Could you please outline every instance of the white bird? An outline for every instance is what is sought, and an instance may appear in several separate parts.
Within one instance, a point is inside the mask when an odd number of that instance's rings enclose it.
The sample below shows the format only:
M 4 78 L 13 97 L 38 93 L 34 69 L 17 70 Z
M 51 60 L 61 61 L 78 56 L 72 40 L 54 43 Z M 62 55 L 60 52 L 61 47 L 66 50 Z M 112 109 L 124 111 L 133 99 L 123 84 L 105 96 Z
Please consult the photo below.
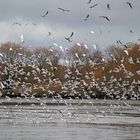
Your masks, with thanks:
M 60 44 L 59 48 L 60 48 L 63 53 L 64 51 L 64 49 Z
M 84 54 L 82 54 L 83 57 L 87 57 L 86 56 L 85 52 Z
M 20 36 L 20 39 L 21 43 L 24 43 L 24 37 L 22 33 Z
M 0 57 L 3 57 L 3 55 L 4 54 L 0 53 Z
M 84 44 L 84 46 L 87 50 L 88 48 L 87 44 Z
M 1 81 L 0 83 L 0 88 L 2 89 L 6 88 L 5 87 Z
M 80 43 L 76 43 L 77 46 L 81 46 L 81 44 Z
M 102 61 L 105 62 L 105 58 L 102 58 Z
M 22 56 L 24 54 L 18 53 L 19 56 Z
M 58 44 L 54 42 L 53 43 L 54 46 L 58 46 Z
M 11 51 L 14 49 L 10 48 L 8 49 Z
M 92 29 L 90 32 L 90 34 L 94 34 L 95 33 Z
M 94 43 L 93 47 L 96 51 L 97 49 L 97 47 Z
M 76 52 L 75 55 L 78 59 L 79 57 L 77 53 Z
M 69 61 L 67 60 L 64 61 L 68 64 L 69 64 Z
M 123 51 L 128 55 L 129 55 L 128 51 L 126 50 Z
M 53 49 L 50 48 L 49 51 L 52 52 L 53 52 Z

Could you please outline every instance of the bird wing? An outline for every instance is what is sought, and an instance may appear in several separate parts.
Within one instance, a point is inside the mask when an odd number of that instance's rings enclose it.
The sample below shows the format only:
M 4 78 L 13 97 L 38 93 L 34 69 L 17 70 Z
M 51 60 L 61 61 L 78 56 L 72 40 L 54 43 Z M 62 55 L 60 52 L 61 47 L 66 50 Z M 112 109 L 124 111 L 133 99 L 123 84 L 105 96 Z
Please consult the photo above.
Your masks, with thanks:
M 70 36 L 70 39 L 72 37 L 74 33 L 72 32 Z
M 65 38 L 68 42 L 72 42 L 70 39 L 70 38 L 65 37 Z
M 109 22 L 110 20 L 108 17 L 105 17 Z
M 48 12 L 47 10 L 44 15 L 41 16 L 44 17 L 48 14 Z
M 105 16 L 100 16 L 100 18 L 103 18 L 109 21 L 111 20 L 107 17 Z
M 63 11 L 64 13 L 65 11 L 69 12 L 71 10 L 61 8 L 59 7 L 58 9 Z
M 89 14 L 88 14 L 85 19 L 85 21 L 89 18 Z
M 90 6 L 90 8 L 96 7 L 98 4 L 93 4 L 95 5 Z
M 108 4 L 107 3 L 107 8 L 110 9 L 110 5 Z
M 89 4 L 91 3 L 91 0 L 90 0 L 86 3 Z
M 129 2 L 125 2 L 131 7 L 129 8 L 133 8 L 131 3 Z
M 64 11 L 66 10 L 64 9 L 59 7 L 58 9 Z

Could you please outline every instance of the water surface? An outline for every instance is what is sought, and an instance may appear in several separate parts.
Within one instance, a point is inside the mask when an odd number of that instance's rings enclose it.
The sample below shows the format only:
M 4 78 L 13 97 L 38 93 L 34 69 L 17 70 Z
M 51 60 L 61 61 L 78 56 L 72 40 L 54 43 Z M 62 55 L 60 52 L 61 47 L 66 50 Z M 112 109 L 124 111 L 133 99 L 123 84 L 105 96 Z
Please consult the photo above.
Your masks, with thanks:
M 19 102 L 19 100 L 11 99 L 13 100 L 0 100 L 0 140 L 61 140 L 86 140 L 84 139 L 91 140 L 95 139 L 98 140 L 106 140 L 110 139 L 115 140 L 136 140 L 140 139 L 140 105 L 139 101 L 121 101 L 91 100 L 38 100 L 23 100 Z

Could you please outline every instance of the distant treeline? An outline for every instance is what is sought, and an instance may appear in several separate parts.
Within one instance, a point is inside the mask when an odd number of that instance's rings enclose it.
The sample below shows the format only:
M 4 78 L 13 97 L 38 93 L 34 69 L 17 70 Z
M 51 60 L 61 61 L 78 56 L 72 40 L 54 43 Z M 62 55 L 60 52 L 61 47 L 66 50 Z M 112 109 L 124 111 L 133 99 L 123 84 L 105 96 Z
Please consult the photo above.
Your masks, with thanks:
M 15 97 L 38 97 L 69 98 L 96 98 L 119 99 L 140 99 L 140 44 L 132 44 L 128 46 L 114 45 L 107 48 L 104 53 L 96 46 L 90 46 L 83 44 L 75 44 L 70 48 L 65 48 L 61 46 L 49 47 L 42 47 L 36 48 L 32 51 L 27 48 L 15 43 L 9 42 L 1 44 L 0 49 L 0 93 L 1 97 L 8 97 L 6 96 Z

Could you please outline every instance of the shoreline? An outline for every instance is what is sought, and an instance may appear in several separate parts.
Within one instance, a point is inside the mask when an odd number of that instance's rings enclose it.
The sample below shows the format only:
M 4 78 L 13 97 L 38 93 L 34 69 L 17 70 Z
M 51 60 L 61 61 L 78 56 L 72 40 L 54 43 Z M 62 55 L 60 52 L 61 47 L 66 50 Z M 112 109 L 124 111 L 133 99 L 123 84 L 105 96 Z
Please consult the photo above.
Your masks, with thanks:
M 0 101 L 0 106 L 7 105 L 5 106 L 14 105 L 25 105 L 29 106 L 30 105 L 37 105 L 42 106 L 44 105 L 51 106 L 49 105 L 54 106 L 64 106 L 69 105 L 67 106 L 71 105 L 84 106 L 84 105 L 89 106 L 105 106 L 116 105 L 129 106 L 133 106 L 140 107 L 140 103 L 139 100 L 116 100 L 114 99 L 110 100 L 106 99 L 108 100 L 96 99 L 45 99 L 41 98 L 29 99 L 19 99 L 21 100 L 13 98 L 11 99 L 7 99 L 1 98 Z

